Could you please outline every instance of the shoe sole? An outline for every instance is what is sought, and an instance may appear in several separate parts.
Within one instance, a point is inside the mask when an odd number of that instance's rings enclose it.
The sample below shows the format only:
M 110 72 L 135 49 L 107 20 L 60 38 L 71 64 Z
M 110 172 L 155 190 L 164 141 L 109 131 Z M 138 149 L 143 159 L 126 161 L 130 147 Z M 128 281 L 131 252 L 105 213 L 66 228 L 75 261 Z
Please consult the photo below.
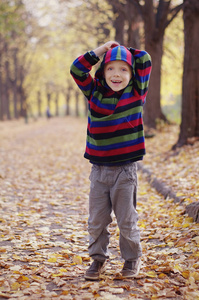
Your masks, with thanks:
M 99 276 L 97 277 L 98 276 L 95 277 L 87 275 L 84 276 L 85 280 L 88 280 L 95 281 L 99 280 Z
M 90 275 L 90 276 L 85 274 L 84 277 L 87 281 L 88 280 L 95 281 L 100 279 L 99 276 L 100 278 L 100 274 L 102 274 L 105 270 L 105 266 L 103 266 L 100 271 L 100 272 L 98 276 L 96 275 L 97 276 Z

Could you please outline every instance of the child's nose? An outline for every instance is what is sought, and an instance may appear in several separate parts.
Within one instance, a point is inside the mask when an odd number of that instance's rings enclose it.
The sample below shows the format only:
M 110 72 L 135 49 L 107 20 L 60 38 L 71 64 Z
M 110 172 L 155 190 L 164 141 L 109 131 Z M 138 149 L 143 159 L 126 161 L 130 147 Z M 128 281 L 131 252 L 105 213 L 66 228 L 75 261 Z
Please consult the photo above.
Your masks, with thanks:
M 119 71 L 117 70 L 115 70 L 115 75 L 118 76 L 119 76 Z

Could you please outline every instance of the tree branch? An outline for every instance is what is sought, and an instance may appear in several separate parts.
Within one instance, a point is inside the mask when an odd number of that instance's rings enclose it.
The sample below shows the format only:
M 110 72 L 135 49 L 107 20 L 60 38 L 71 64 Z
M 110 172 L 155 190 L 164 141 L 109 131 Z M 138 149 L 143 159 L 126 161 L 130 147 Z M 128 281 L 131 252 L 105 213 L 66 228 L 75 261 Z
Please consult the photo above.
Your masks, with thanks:
M 120 11 L 118 12 L 125 14 L 123 15 L 127 14 L 125 12 L 125 8 L 124 10 L 125 5 L 124 4 L 117 1 L 116 3 L 115 0 L 109 0 L 108 2 L 113 8 L 114 13 L 116 13 L 117 10 L 117 12 Z
M 167 21 L 165 25 L 165 30 L 177 15 L 183 7 L 184 5 L 183 3 L 179 5 L 170 10 L 171 15 L 172 15 L 170 19 L 170 20 Z
M 143 16 L 144 12 L 143 7 L 140 3 L 140 0 L 131 0 L 129 1 L 133 3 L 131 4 L 134 4 L 137 8 L 138 11 L 143 18 Z
M 161 23 L 163 23 L 166 18 L 167 20 L 168 11 L 169 13 L 169 8 L 171 1 L 172 0 L 165 2 L 164 0 L 160 0 L 159 3 L 157 10 L 156 17 L 156 28 L 162 27 L 161 25 L 165 26 Z M 163 29 L 164 31 L 164 28 Z

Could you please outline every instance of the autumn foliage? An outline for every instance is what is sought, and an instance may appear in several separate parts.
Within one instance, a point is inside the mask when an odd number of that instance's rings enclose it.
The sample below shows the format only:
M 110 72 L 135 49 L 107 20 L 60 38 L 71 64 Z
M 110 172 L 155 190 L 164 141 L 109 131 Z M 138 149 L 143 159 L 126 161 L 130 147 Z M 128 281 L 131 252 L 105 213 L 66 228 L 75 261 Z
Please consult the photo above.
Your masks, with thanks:
M 87 251 L 88 242 L 87 229 L 90 163 L 83 158 L 86 133 L 86 120 L 69 117 L 49 120 L 40 120 L 26 124 L 21 121 L 6 122 L 0 123 L 0 207 L 1 211 L 0 220 L 0 299 L 42 300 L 57 299 L 63 300 L 94 299 L 109 300 L 126 299 L 199 299 L 199 238 L 198 233 L 199 225 L 184 213 L 187 204 L 199 200 L 198 169 L 199 145 L 198 141 L 174 151 L 170 150 L 176 141 L 178 133 L 175 126 L 166 126 L 155 132 L 155 136 L 147 141 L 147 154 L 143 162 L 144 166 L 174 191 L 181 199 L 181 203 L 174 203 L 173 199 L 165 198 L 154 189 L 146 179 L 146 175 L 139 171 L 139 196 L 137 209 L 140 217 L 139 222 L 143 251 L 141 272 L 135 280 L 123 280 L 119 273 L 123 264 L 120 258 L 119 249 L 119 233 L 115 218 L 110 227 L 111 236 L 110 251 L 110 258 L 106 265 L 106 270 L 99 282 L 84 281 L 84 273 L 90 262 Z

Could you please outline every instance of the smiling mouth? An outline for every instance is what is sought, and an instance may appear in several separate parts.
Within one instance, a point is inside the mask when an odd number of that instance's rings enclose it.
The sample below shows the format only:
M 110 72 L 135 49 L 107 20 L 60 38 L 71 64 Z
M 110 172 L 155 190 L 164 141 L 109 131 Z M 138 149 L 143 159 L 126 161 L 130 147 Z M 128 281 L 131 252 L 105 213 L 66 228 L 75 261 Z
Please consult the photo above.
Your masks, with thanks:
M 115 83 L 117 84 L 123 82 L 121 81 L 117 81 L 113 80 L 110 82 Z

